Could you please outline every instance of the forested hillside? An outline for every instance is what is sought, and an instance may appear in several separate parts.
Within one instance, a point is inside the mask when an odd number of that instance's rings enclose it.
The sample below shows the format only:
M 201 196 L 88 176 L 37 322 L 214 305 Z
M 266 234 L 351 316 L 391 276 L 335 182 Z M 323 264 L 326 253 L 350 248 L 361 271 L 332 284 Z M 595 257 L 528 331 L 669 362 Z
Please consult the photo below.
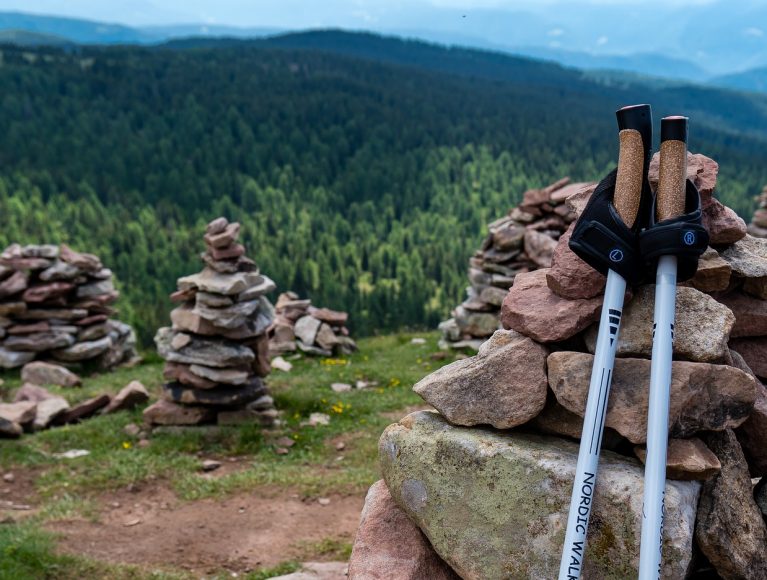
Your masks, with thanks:
M 559 66 L 474 51 L 461 51 L 364 35 L 325 33 L 325 47 L 313 36 L 311 46 L 295 47 L 287 39 L 275 42 L 187 44 L 161 48 L 2 49 L 0 109 L 0 242 L 66 242 L 81 250 L 96 252 L 116 273 L 123 296 L 119 306 L 123 317 L 137 326 L 145 342 L 168 317 L 167 296 L 177 277 L 198 270 L 199 238 L 205 223 L 220 214 L 241 222 L 248 252 L 283 290 L 293 289 L 312 298 L 314 303 L 349 310 L 357 333 L 436 323 L 464 294 L 466 259 L 478 245 L 485 224 L 518 202 L 522 192 L 568 174 L 575 179 L 596 179 L 614 163 L 616 151 L 614 109 L 625 103 L 649 101 L 660 114 L 689 112 L 692 117 L 691 148 L 713 156 L 721 162 L 721 198 L 744 214 L 751 210 L 751 197 L 767 180 L 767 101 L 724 91 L 605 87 Z

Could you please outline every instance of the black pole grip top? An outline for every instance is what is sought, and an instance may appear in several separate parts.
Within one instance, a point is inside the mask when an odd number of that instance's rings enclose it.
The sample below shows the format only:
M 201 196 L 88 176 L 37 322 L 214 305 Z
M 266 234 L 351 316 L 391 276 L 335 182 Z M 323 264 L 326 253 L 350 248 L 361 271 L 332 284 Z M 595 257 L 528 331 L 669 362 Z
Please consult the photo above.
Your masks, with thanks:
M 651 155 L 652 131 L 652 119 L 651 108 L 648 104 L 621 108 L 616 113 L 619 130 L 630 129 L 638 131 L 641 135 L 644 151 L 641 196 L 637 218 L 631 228 L 624 223 L 613 204 L 617 173 L 617 168 L 612 171 L 600 181 L 575 226 L 569 244 L 571 250 L 593 268 L 603 274 L 607 274 L 610 269 L 620 274 L 630 285 L 637 285 L 644 279 L 644 262 L 639 250 L 638 235 L 645 224 L 651 203 L 652 195 L 647 176 Z

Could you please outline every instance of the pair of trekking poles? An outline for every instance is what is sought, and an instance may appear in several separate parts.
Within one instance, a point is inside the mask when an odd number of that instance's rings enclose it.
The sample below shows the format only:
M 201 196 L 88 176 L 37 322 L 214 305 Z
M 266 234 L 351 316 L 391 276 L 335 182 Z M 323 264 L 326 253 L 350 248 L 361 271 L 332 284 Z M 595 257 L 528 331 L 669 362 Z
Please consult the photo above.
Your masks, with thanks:
M 708 246 L 708 234 L 703 226 L 699 194 L 693 183 L 686 179 L 688 118 L 678 116 L 662 118 L 659 181 L 654 199 L 647 179 L 652 143 L 652 116 L 650 105 L 635 105 L 617 110 L 620 146 L 618 167 L 600 182 L 579 219 L 571 237 L 570 247 L 578 256 L 607 277 L 575 478 L 558 580 L 578 580 L 583 568 L 589 519 L 593 505 L 598 463 L 626 287 L 640 283 L 648 273 L 655 271 L 656 281 L 643 505 L 643 515 L 640 550 L 639 580 L 656 580 L 660 577 L 663 527 L 670 381 L 672 368 L 676 283 L 694 276 L 699 256 Z

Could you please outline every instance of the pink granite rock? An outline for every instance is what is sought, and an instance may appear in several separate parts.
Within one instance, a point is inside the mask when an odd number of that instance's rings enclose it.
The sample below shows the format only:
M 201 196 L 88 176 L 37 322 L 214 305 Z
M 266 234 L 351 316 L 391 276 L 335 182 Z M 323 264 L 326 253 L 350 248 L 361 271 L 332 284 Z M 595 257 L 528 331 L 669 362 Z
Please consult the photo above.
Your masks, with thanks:
M 394 502 L 383 480 L 379 480 L 371 486 L 367 494 L 349 565 L 348 580 L 383 580 L 396 578 L 398 580 L 459 580 L 458 576 L 436 553 L 420 530 Z
M 547 286 L 547 275 L 550 269 L 542 269 L 531 272 L 517 275 L 514 283 L 502 305 L 501 320 L 504 328 L 512 329 L 539 342 L 558 342 L 571 337 L 585 329 L 599 318 L 602 302 L 601 297 L 586 299 L 568 300 L 557 295 Z
M 575 254 L 568 246 L 575 224 L 574 222 L 560 238 L 553 253 L 551 268 L 547 275 L 547 286 L 560 297 L 568 299 L 586 299 L 595 297 L 603 292 L 607 278 L 595 270 Z

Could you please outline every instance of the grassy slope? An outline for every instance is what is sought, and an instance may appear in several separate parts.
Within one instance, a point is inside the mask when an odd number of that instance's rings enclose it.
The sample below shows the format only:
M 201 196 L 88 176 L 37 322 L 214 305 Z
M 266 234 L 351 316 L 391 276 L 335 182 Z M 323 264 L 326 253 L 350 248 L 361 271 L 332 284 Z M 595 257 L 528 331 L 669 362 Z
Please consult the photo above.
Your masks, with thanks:
M 136 438 L 126 435 L 122 429 L 131 422 L 141 424 L 141 410 L 97 417 L 78 425 L 53 429 L 10 442 L 2 441 L 1 471 L 34 469 L 40 510 L 23 522 L 0 526 L 0 579 L 29 577 L 42 578 L 171 578 L 177 575 L 106 565 L 54 554 L 55 540 L 40 530 L 43 523 L 75 516 L 97 518 L 92 500 L 100 493 L 152 480 L 167 483 L 181 499 L 190 501 L 208 497 L 220 497 L 262 485 L 287 486 L 308 497 L 330 492 L 360 494 L 378 477 L 377 442 L 383 428 L 407 407 L 423 403 L 411 390 L 412 384 L 454 357 L 438 362 L 430 357 L 436 350 L 437 333 L 391 335 L 361 340 L 359 354 L 341 359 L 299 359 L 290 373 L 276 372 L 269 380 L 277 406 L 283 411 L 284 426 L 267 437 L 257 428 L 190 429 L 180 433 L 154 433 L 149 446 L 140 447 Z M 112 374 L 87 378 L 82 388 L 57 390 L 73 403 L 105 391 L 114 392 L 135 378 L 143 382 L 156 397 L 161 389 L 161 363 L 152 362 L 133 369 L 123 369 Z M 198 451 L 208 457 L 238 457 L 245 468 L 214 480 L 200 477 Z M 337 395 L 330 388 L 331 382 L 354 382 L 359 379 L 379 382 L 379 386 Z M 330 425 L 316 427 L 300 426 L 314 411 L 331 415 Z M 287 456 L 276 455 L 276 437 L 289 436 L 296 442 Z M 71 449 L 88 449 L 91 455 L 71 460 L 55 459 L 52 454 Z M 335 550 L 342 555 L 347 546 L 309 546 L 308 555 Z M 7 400 L 20 382 L 17 377 L 7 376 Z M 341 462 L 335 446 L 339 441 L 348 443 Z M 425 345 L 411 345 L 414 335 L 427 338 Z M 250 575 L 251 580 L 269 576 L 270 570 Z M 295 563 L 285 563 L 278 571 L 287 572 Z

